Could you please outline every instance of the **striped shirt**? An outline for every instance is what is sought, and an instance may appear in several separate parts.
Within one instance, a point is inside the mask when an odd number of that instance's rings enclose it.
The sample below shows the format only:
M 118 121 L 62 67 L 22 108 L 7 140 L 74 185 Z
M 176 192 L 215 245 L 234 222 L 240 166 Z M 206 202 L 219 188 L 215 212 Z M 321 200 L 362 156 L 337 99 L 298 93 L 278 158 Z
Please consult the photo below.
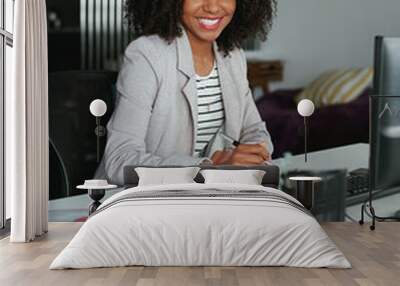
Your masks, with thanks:
M 196 75 L 196 81 L 198 104 L 198 124 L 197 137 L 195 147 L 195 155 L 200 157 L 203 150 L 208 143 L 217 132 L 219 128 L 223 125 L 225 117 L 223 102 L 222 97 L 222 92 L 220 84 L 218 70 L 216 65 L 214 62 L 214 67 L 210 74 L 206 76 L 200 76 Z

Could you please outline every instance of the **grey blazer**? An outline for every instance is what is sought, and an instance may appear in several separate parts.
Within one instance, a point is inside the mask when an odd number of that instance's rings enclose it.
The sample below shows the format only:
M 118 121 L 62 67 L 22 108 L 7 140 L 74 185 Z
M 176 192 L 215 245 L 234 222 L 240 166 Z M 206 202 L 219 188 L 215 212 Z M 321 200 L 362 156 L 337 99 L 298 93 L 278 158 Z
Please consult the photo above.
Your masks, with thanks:
M 118 77 L 116 105 L 115 110 L 107 126 L 108 136 L 104 155 L 95 177 L 104 177 L 113 183 L 123 185 L 123 166 L 128 165 L 196 165 L 204 161 L 206 157 L 199 158 L 194 156 L 194 149 L 196 140 L 198 115 L 196 81 L 191 48 L 185 31 L 182 36 L 175 39 L 170 45 L 158 36 L 142 37 L 132 42 L 126 49 L 121 70 Z M 221 83 L 222 95 L 225 112 L 225 121 L 224 130 L 225 134 L 243 143 L 266 142 L 268 150 L 272 154 L 273 148 L 269 133 L 256 108 L 247 79 L 247 69 L 245 56 L 243 50 L 235 49 L 226 58 L 214 43 L 214 50 Z

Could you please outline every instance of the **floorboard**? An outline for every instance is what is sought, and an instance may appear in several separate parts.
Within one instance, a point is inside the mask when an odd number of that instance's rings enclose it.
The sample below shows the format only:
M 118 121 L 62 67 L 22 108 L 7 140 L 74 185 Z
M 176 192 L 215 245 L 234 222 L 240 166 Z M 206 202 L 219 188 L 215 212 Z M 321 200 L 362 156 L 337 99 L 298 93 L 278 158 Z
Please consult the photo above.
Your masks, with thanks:
M 48 270 L 49 265 L 55 257 L 66 245 L 82 225 L 81 223 L 49 223 L 49 233 L 33 242 L 28 244 L 10 244 L 8 238 L 0 240 L 0 285 L 4 286 L 31 285 L 65 285 L 69 286 L 78 285 L 97 285 L 176 286 L 184 285 L 203 286 L 223 285 L 232 286 L 297 285 L 311 286 L 316 285 L 362 285 L 370 285 L 383 286 L 399 285 L 398 274 L 400 270 L 400 223 L 379 223 L 375 232 L 369 230 L 368 225 L 361 226 L 353 223 L 327 223 L 323 224 L 324 229 L 352 263 L 353 268 L 348 270 L 336 269 L 313 269 L 278 267 L 132 267 L 77 270 L 62 270 L 52 271 Z

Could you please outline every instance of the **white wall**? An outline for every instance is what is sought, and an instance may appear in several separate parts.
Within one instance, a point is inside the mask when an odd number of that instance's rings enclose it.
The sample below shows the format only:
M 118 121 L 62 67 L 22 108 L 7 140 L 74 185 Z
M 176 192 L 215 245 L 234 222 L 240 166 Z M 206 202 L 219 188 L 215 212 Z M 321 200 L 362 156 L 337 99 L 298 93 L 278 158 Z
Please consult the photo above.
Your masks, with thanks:
M 357 66 L 372 66 L 373 59 L 374 36 L 378 34 L 393 36 L 400 36 L 400 0 L 278 0 L 278 14 L 268 41 L 262 44 L 262 51 L 249 53 L 248 57 L 282 59 L 285 64 L 285 80 L 280 84 L 274 84 L 272 88 L 278 88 L 285 87 L 289 88 L 305 86 L 322 72 L 328 69 Z

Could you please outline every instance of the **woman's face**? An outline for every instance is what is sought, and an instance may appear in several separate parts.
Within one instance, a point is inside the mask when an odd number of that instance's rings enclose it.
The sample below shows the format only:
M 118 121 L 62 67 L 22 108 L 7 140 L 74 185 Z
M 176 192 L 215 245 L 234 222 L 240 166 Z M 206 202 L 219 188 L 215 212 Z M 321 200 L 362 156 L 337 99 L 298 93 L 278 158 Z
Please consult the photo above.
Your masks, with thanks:
M 183 0 L 183 10 L 182 23 L 190 37 L 194 37 L 198 40 L 211 43 L 217 39 L 225 28 L 230 22 L 232 19 L 236 9 L 236 0 Z

